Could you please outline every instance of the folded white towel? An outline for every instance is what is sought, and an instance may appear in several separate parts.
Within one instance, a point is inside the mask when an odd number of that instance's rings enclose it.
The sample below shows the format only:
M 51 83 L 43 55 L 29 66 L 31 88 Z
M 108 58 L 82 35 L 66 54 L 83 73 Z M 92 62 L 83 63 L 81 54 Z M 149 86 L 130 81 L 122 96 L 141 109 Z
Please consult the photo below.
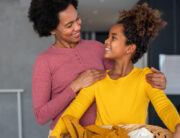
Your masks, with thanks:
M 131 138 L 153 138 L 153 134 L 148 130 L 145 128 L 142 128 L 135 130 L 128 133 L 128 134 L 130 137 Z

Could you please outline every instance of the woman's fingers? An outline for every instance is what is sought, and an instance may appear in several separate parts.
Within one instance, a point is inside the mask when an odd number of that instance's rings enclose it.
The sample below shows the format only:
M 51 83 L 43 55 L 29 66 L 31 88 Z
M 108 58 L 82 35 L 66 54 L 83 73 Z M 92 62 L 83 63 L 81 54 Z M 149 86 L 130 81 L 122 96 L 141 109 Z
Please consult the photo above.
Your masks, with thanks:
M 96 82 L 104 78 L 106 76 L 103 74 L 96 74 L 98 75 L 94 76 L 94 80 L 92 81 Z
M 160 71 L 153 67 L 151 67 L 151 71 L 155 73 L 161 72 Z
M 166 79 L 163 73 L 162 73 L 158 71 L 156 72 L 158 73 L 150 73 L 146 75 L 146 78 L 147 82 L 151 84 L 152 86 L 152 87 L 160 89 L 164 89 L 162 90 L 166 89 Z
M 85 79 L 87 83 L 90 83 L 90 85 L 104 78 L 105 77 L 105 73 L 94 73 L 93 75 L 88 77 L 88 78 Z
M 103 70 L 99 70 L 93 69 L 91 70 L 90 70 L 93 75 L 105 75 L 105 71 Z
M 90 69 L 88 70 L 87 70 L 80 74 L 80 76 L 75 80 L 75 84 L 76 86 L 79 85 L 79 89 L 87 87 L 91 85 L 99 80 L 103 79 L 104 78 L 106 73 L 105 72 L 104 70 Z
M 162 87 L 159 81 L 154 81 L 146 79 L 146 80 L 152 87 L 156 88 L 161 89 Z
M 146 75 L 146 77 L 151 78 L 158 78 L 165 79 L 165 77 L 163 73 L 159 72 L 160 73 L 150 73 Z

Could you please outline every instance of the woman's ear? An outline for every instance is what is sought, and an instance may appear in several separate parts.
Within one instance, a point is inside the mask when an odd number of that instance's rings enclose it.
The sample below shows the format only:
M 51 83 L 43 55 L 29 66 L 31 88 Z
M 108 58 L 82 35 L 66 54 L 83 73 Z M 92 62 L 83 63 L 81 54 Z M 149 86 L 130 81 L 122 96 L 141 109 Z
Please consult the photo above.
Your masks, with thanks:
M 50 32 L 52 34 L 50 35 L 55 35 L 56 33 L 56 31 L 54 30 Z

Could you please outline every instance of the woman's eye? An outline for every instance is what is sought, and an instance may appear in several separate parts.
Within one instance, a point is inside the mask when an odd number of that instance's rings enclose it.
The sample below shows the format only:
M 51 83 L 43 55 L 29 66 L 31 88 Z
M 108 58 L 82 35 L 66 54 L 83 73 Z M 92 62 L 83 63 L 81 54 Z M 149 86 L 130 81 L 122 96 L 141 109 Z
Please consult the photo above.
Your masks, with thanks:
M 116 37 L 112 36 L 112 40 L 116 39 Z
M 72 27 L 72 24 L 69 25 L 65 27 L 70 28 Z

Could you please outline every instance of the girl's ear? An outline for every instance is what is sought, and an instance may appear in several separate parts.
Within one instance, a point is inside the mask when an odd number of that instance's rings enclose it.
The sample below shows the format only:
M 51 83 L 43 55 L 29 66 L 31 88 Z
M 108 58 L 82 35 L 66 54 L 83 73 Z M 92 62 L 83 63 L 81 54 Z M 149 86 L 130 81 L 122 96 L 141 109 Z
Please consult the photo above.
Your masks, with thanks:
M 132 45 L 129 45 L 127 50 L 127 54 L 134 53 L 136 49 L 136 45 L 134 44 L 130 44 Z
M 134 44 L 132 44 L 131 51 L 132 49 L 132 53 L 134 53 L 136 50 L 136 45 Z

